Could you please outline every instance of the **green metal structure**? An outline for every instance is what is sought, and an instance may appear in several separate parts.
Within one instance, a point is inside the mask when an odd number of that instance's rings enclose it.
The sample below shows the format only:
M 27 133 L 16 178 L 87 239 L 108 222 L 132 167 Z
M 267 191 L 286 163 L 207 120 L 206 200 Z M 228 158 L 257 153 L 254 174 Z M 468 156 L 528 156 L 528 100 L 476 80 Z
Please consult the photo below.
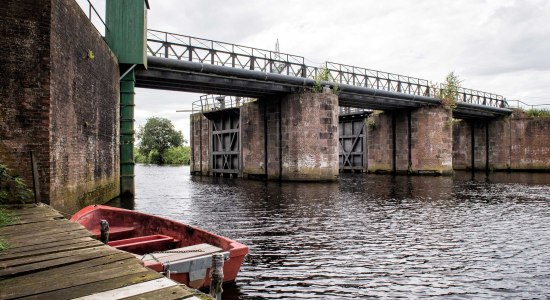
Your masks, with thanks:
M 149 7 L 148 2 L 143 0 L 108 0 L 106 10 L 106 25 L 108 29 L 106 32 L 106 40 L 112 50 L 117 56 L 120 64 L 141 65 L 147 67 L 147 45 L 147 10 Z
M 134 118 L 135 72 L 136 67 L 147 67 L 147 11 L 149 5 L 147 0 L 108 0 L 106 8 L 106 41 L 118 59 L 121 76 L 120 81 L 120 182 L 121 196 L 131 196 L 135 195 L 134 168 L 135 163 L 133 154 L 134 142 Z
M 134 165 L 135 165 L 133 153 L 134 143 L 134 118 L 135 72 L 136 71 L 132 70 L 120 80 L 120 181 L 121 195 L 126 196 L 135 195 L 134 172 Z

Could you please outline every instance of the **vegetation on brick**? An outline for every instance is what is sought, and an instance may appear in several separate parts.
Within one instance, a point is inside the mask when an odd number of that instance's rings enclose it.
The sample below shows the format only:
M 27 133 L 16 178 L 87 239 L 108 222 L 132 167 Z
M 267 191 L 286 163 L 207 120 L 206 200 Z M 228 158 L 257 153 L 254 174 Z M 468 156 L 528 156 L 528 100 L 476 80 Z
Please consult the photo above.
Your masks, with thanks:
M 526 114 L 530 117 L 550 117 L 550 109 L 530 109 L 526 111 Z
M 445 108 L 453 110 L 457 107 L 457 100 L 459 92 L 458 91 L 460 87 L 461 81 L 458 76 L 453 73 L 455 72 L 451 72 L 446 76 L 444 84 L 443 82 L 440 89 L 436 89 L 436 98 L 440 99 L 442 104 Z
M 334 82 L 334 80 L 331 75 L 329 69 L 325 67 L 320 67 L 317 74 L 315 75 L 314 80 L 314 84 L 312 88 L 312 92 L 317 93 L 322 93 L 324 87 L 323 82 L 329 82 L 332 86 L 332 92 L 337 95 L 340 91 L 340 87 L 338 83 Z

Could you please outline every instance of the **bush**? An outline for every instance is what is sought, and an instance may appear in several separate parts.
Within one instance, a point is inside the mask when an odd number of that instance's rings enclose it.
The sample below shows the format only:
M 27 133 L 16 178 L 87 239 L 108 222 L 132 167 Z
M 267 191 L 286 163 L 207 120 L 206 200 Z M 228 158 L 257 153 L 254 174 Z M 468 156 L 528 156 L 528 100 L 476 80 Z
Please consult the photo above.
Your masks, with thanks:
M 323 82 L 330 82 L 332 86 L 332 93 L 338 95 L 340 92 L 340 86 L 339 84 L 335 82 L 330 73 L 330 71 L 326 66 L 322 66 L 318 69 L 318 73 L 315 75 L 314 80 L 314 84 L 312 88 L 312 92 L 317 93 L 322 93 L 324 88 Z
M 164 160 L 166 164 L 179 164 L 177 165 L 185 164 L 185 165 L 189 164 L 190 158 L 190 147 L 186 146 L 178 146 L 180 147 L 175 147 L 171 148 L 166 151 L 164 156 Z
M 162 156 L 156 149 L 150 151 L 146 156 L 141 154 L 141 152 L 138 148 L 134 149 L 134 160 L 136 163 L 155 164 L 163 164 L 188 165 L 190 161 L 190 152 L 191 150 L 189 146 L 180 146 L 176 147 L 172 147 L 166 150 Z
M 6 166 L 0 163 L 0 204 L 19 204 L 24 203 L 33 198 L 33 193 L 27 186 L 23 179 L 17 176 L 13 176 L 9 174 L 12 171 Z
M 133 155 L 134 153 L 134 161 L 137 163 L 147 163 L 147 157 L 142 154 L 141 153 L 138 148 L 134 148 Z
M 461 81 L 458 76 L 453 73 L 455 72 L 450 72 L 447 76 L 444 83 L 438 91 L 436 88 L 436 98 L 440 99 L 443 106 L 447 109 L 454 110 L 457 106 L 458 92 L 460 87 Z
M 533 108 L 526 111 L 526 112 L 529 117 L 550 117 L 550 109 L 535 109 Z

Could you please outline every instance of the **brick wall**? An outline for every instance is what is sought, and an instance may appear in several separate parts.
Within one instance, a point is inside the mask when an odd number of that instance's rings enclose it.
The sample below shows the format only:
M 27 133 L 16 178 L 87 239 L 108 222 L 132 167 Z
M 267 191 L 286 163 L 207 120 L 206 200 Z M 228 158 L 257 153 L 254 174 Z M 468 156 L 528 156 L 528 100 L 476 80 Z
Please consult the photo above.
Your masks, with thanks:
M 51 103 L 50 125 L 51 205 L 66 211 L 74 211 L 83 206 L 94 203 L 103 203 L 117 196 L 120 190 L 119 157 L 119 73 L 116 58 L 95 28 L 74 0 L 56 0 L 52 2 L 51 27 L 51 73 L 50 81 Z M 93 52 L 93 59 L 89 57 L 89 51 Z
M 50 40 L 51 0 L 10 0 L 3 1 L 0 7 L 0 68 L 1 72 L 0 81 L 0 161 L 13 169 L 15 174 L 20 175 L 32 188 L 32 171 L 29 151 L 34 151 L 38 164 L 41 198 L 46 201 L 49 199 L 50 187 L 49 130 L 50 92 L 48 88 L 50 81 Z
M 386 173 L 392 171 L 392 154 L 393 156 L 392 147 L 392 120 L 391 113 L 387 112 L 381 112 L 377 111 L 370 116 L 373 125 L 367 127 L 368 140 L 367 144 L 368 150 L 368 171 L 377 173 L 379 172 Z
M 103 203 L 119 194 L 119 172 L 118 125 L 119 115 L 118 65 L 116 59 L 100 35 L 86 17 L 74 0 L 28 1 L 10 0 L 0 6 L 0 33 L 7 41 L 1 45 L 0 65 L 5 72 L 0 79 L 2 105 L 0 109 L 1 127 L 0 158 L 29 182 L 31 177 L 28 150 L 37 152 L 42 200 L 69 214 L 87 203 Z M 88 50 L 93 51 L 94 59 L 88 59 Z
M 267 178 L 273 180 L 324 181 L 335 181 L 338 174 L 338 115 L 337 96 L 330 94 L 319 94 L 303 93 L 274 98 L 264 98 L 244 105 L 240 108 L 241 170 L 241 176 L 245 178 L 265 178 L 267 169 Z M 196 140 L 207 135 L 204 131 L 200 134 L 196 129 L 197 122 L 192 120 L 192 129 Z M 192 146 L 196 156 L 199 148 L 196 142 Z
M 411 165 L 412 172 L 417 173 L 429 173 L 448 174 L 452 173 L 452 111 L 440 106 L 427 106 L 412 111 L 412 145 L 411 154 L 412 158 Z
M 201 114 L 192 114 L 190 118 L 191 126 L 190 125 L 191 137 L 190 145 L 192 153 L 191 157 L 190 170 L 192 174 L 203 175 L 209 175 L 209 164 L 210 150 L 209 152 L 210 121 Z
M 282 113 L 282 180 L 331 181 L 336 180 L 339 172 L 338 119 L 338 99 L 336 95 L 325 93 L 302 93 L 289 95 L 283 98 L 281 103 Z
M 527 117 L 516 111 L 511 117 L 505 117 L 489 121 L 489 168 L 493 170 L 508 170 L 545 171 L 550 170 L 550 118 L 535 118 Z M 470 123 L 466 121 L 460 121 L 453 126 L 453 169 L 471 169 L 471 132 Z M 475 169 L 485 169 L 486 153 L 485 122 L 474 121 L 475 152 Z
M 388 112 L 375 112 L 371 117 L 374 123 L 368 130 L 368 146 L 369 152 L 368 168 L 369 172 L 385 173 L 393 171 L 394 164 L 393 151 L 393 122 L 395 122 L 395 171 L 402 174 L 411 173 L 420 174 L 424 173 L 431 174 L 450 174 L 452 170 L 452 123 L 451 112 L 441 107 L 427 106 L 409 111 L 403 110 Z M 411 138 L 409 142 L 409 130 Z M 392 114 L 394 119 L 392 122 Z
M 245 178 L 263 178 L 265 175 L 265 164 L 264 113 L 264 106 L 268 104 L 267 98 L 245 104 L 240 108 L 241 128 L 241 164 L 242 168 L 241 172 L 241 176 Z

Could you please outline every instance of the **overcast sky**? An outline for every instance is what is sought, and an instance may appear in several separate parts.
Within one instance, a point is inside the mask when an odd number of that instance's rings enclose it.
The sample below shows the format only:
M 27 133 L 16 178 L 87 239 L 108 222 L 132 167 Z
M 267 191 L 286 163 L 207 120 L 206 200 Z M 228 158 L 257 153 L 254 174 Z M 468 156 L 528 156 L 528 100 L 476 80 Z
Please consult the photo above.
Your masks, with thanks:
M 464 87 L 500 94 L 509 99 L 520 99 L 531 104 L 550 103 L 550 1 L 480 0 L 443 1 L 439 0 L 416 0 L 382 1 L 360 0 L 353 1 L 245 0 L 149 0 L 148 28 L 271 50 L 275 50 L 276 39 L 280 44 L 280 51 L 305 57 L 307 64 L 316 66 L 326 61 L 330 61 L 405 75 L 441 82 L 449 71 L 453 71 L 462 79 Z M 149 116 L 168 117 L 189 140 L 189 113 L 176 113 L 176 109 L 190 109 L 192 103 L 200 94 L 136 89 L 136 127 L 143 124 Z M 105 0 L 91 0 L 103 11 Z

